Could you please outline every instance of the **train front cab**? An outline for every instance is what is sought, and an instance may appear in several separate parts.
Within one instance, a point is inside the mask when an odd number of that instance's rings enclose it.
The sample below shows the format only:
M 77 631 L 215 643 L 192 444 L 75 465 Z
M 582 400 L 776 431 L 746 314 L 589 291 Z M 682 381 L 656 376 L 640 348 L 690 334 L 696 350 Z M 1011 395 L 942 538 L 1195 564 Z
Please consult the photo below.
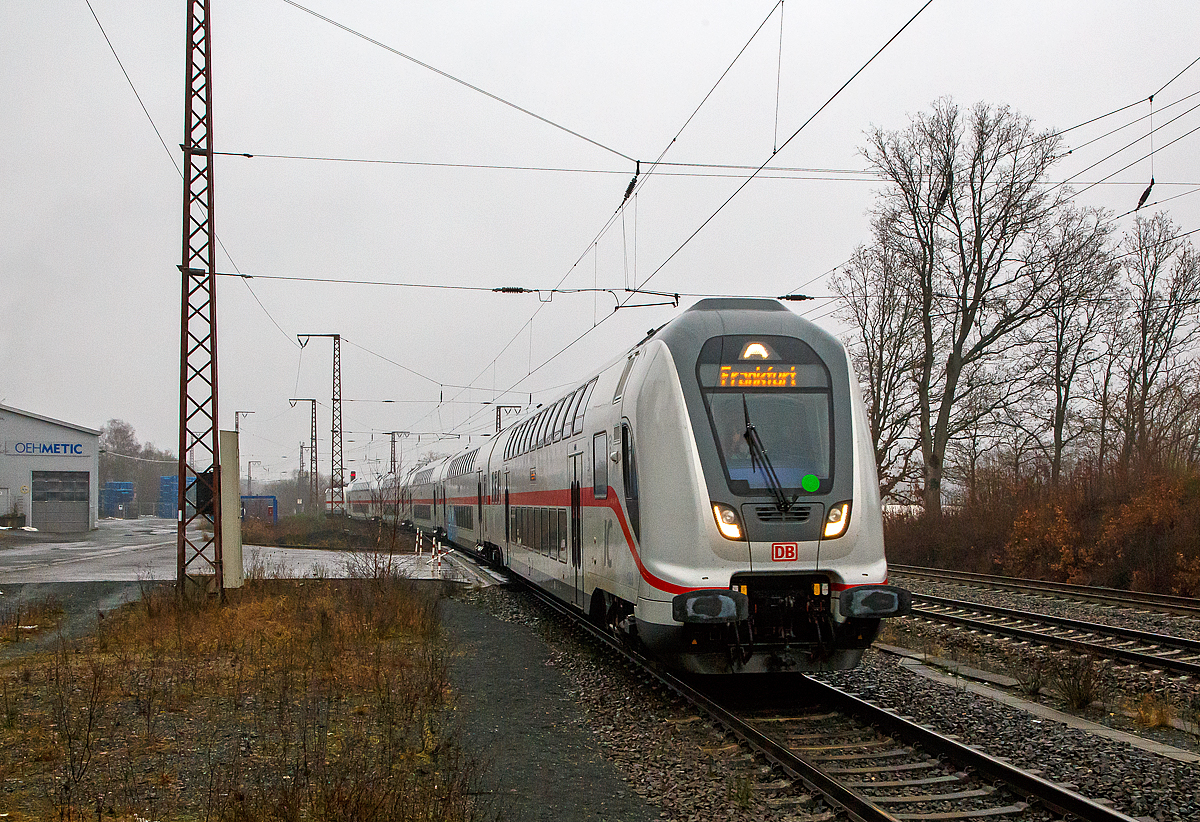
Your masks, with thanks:
M 854 667 L 877 633 L 880 618 L 907 611 L 908 593 L 887 585 L 877 481 L 862 402 L 845 353 L 839 342 L 772 301 L 721 301 L 724 310 L 711 310 L 703 301 L 638 351 L 622 403 L 622 494 L 636 547 L 640 576 L 633 618 L 638 637 L 653 652 L 679 668 L 701 673 L 829 670 Z

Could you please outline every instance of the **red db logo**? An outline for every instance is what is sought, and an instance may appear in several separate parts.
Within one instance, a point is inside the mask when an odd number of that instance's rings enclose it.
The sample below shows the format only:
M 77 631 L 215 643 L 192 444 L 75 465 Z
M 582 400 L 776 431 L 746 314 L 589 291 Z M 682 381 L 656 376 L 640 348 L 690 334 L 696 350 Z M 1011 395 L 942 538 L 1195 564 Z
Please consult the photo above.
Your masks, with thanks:
M 772 543 L 772 560 L 778 562 L 785 562 L 796 561 L 798 558 L 798 543 L 792 542 L 787 543 Z

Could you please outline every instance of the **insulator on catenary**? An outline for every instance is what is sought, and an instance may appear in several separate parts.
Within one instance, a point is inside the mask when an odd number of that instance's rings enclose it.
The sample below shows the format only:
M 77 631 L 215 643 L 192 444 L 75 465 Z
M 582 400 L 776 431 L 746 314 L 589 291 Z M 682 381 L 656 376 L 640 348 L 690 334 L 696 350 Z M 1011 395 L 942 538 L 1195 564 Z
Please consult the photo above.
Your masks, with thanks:
M 502 287 L 497 287 L 492 289 L 492 292 L 517 294 L 522 293 L 532 293 L 533 290 L 517 286 L 504 286 Z
M 813 297 L 802 294 L 789 294 L 780 296 L 779 299 L 785 301 L 805 301 L 814 299 Z

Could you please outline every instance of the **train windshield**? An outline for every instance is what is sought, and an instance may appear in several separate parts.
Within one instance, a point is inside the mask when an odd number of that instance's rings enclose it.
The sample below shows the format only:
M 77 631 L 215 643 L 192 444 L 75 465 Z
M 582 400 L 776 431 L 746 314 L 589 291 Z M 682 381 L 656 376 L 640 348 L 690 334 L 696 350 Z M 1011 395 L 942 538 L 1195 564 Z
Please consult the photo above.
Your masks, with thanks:
M 830 376 L 823 362 L 806 343 L 791 337 L 737 335 L 712 338 L 703 347 L 697 365 L 697 375 L 716 445 L 730 488 L 735 494 L 784 493 L 790 496 L 828 491 L 832 483 L 833 448 Z

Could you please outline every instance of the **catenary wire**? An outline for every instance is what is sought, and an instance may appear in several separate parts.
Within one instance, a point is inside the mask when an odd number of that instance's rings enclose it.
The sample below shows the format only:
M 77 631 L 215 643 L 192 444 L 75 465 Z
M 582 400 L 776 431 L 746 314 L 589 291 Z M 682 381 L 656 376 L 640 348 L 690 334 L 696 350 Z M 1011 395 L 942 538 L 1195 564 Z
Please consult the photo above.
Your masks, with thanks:
M 623 215 L 631 195 L 637 193 L 653 171 L 658 163 L 664 157 L 734 65 L 773 14 L 775 6 L 771 10 L 692 113 L 683 124 L 644 175 L 635 176 L 634 182 L 621 203 L 609 217 L 596 235 L 580 254 L 555 285 L 556 290 L 563 283 L 595 247 L 599 241 L 615 223 L 619 216 Z M 528 320 L 514 334 L 491 361 L 469 382 L 474 383 L 485 374 L 528 328 L 532 345 L 532 323 L 544 307 L 545 303 L 540 303 Z M 522 380 L 527 378 L 533 372 L 528 372 Z M 595 328 L 599 323 L 594 322 L 592 327 Z
M 324 22 L 452 81 L 568 134 L 631 162 L 635 162 L 634 158 L 618 150 L 597 141 L 508 100 L 402 52 L 397 49 L 302 5 L 294 0 L 282 0 L 283 2 Z
M 785 148 L 829 105 L 885 50 L 932 4 L 933 0 L 927 0 L 913 16 L 890 38 L 840 87 L 781 145 L 771 153 L 770 157 L 754 172 L 707 218 L 637 287 L 643 287 L 669 264 L 674 257 L 685 247 L 736 197 L 746 188 L 749 184 L 769 163 L 772 158 Z
M 927 1 L 844 83 L 781 145 L 773 151 L 768 159 L 753 173 L 660 265 L 638 285 L 638 289 L 642 288 L 656 275 L 697 235 L 729 204 L 769 163 L 772 158 L 785 148 L 885 50 L 893 42 L 932 4 L 933 0 Z M 513 384 L 514 387 L 564 353 L 584 338 L 613 314 L 609 314 L 598 323 L 580 334 Z M 626 304 L 632 299 L 632 295 L 622 304 Z
M 115 49 L 113 44 L 97 15 L 89 0 L 85 0 L 86 4 L 119 66 L 126 80 L 138 101 L 141 108 L 181 179 L 183 179 L 183 172 L 176 161 L 171 149 L 166 142 L 162 134 L 150 114 L 142 98 Z

